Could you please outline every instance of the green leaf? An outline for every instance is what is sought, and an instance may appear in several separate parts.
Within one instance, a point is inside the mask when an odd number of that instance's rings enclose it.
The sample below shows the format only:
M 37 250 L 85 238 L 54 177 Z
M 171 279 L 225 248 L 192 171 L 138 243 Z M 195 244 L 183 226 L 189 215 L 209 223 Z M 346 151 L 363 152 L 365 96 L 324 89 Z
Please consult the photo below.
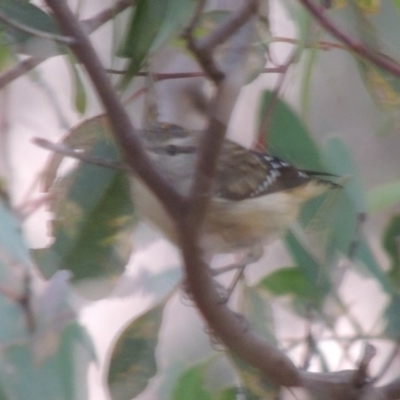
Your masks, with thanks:
M 371 276 L 372 276 L 380 283 L 383 290 L 390 294 L 393 294 L 397 285 L 398 287 L 398 280 L 395 272 L 392 277 L 394 278 L 392 282 L 388 276 L 377 262 L 373 253 L 365 238 L 360 238 L 356 246 L 356 249 L 354 253 L 354 259 L 359 261 L 363 263 L 366 267 Z
M 375 14 L 379 12 L 380 12 L 381 6 L 381 0 L 357 0 L 356 4 L 364 13 L 371 14 Z
M 237 398 L 237 388 L 233 387 L 229 387 L 221 391 L 218 395 L 217 400 L 236 400 Z
M 22 341 L 27 340 L 29 336 L 26 317 L 20 305 L 12 298 L 10 298 L 2 293 L 0 295 L 0 316 L 2 323 L 0 326 L 0 345 L 3 347 L 15 341 Z M 16 297 L 20 293 L 15 293 Z
M 327 265 L 320 263 L 317 259 L 299 240 L 292 232 L 288 232 L 285 237 L 285 244 L 291 254 L 293 259 L 304 275 L 311 288 L 311 292 L 315 299 L 322 299 L 331 292 L 331 281 L 327 269 Z
M 392 0 L 394 5 L 399 13 L 400 13 L 400 0 Z
M 73 279 L 80 280 L 87 278 L 106 277 L 115 277 L 121 273 L 129 259 L 132 246 L 132 234 L 135 224 L 134 208 L 131 200 L 129 183 L 128 178 L 123 172 L 103 167 L 83 163 L 79 163 L 76 169 L 56 183 L 53 187 L 54 197 L 53 211 L 57 218 L 53 223 L 53 231 L 54 241 L 51 247 L 39 253 L 38 262 L 44 274 L 48 277 L 58 269 L 67 269 L 73 272 Z M 76 137 L 81 137 L 86 141 L 84 146 L 92 156 L 108 160 L 119 160 L 118 151 L 107 132 L 109 128 L 105 118 L 101 117 L 85 122 L 73 131 L 66 143 L 77 141 Z M 52 184 L 60 160 L 56 156 L 51 163 L 47 178 L 47 185 Z
M 125 88 L 142 67 L 147 57 L 152 44 L 155 39 L 164 19 L 167 3 L 167 1 L 161 0 L 139 0 L 133 13 L 133 17 L 122 50 L 118 53 L 122 57 L 130 57 L 126 72 L 121 81 L 121 86 Z
M 129 400 L 136 396 L 144 390 L 150 379 L 157 373 L 156 357 L 155 353 L 165 304 L 169 298 L 168 295 L 164 300 L 130 323 L 121 333 L 112 351 L 110 364 L 108 372 L 108 382 L 112 400 Z
M 391 267 L 389 273 L 389 275 L 393 283 L 399 288 L 400 286 L 400 239 L 400 215 L 396 215 L 391 219 L 384 232 L 382 244 L 391 259 Z
M 285 296 L 289 295 L 294 297 L 296 301 L 315 301 L 315 293 L 313 293 L 313 287 L 305 277 L 303 272 L 297 267 L 293 267 L 289 268 L 283 268 L 273 272 L 260 281 L 257 286 L 268 291 L 276 296 Z
M 130 25 L 120 55 L 131 59 L 126 72 L 121 85 L 126 86 L 142 66 L 146 58 L 174 35 L 180 31 L 191 16 L 197 2 L 193 0 L 139 0 L 133 13 Z
M 385 331 L 388 336 L 396 340 L 400 339 L 400 295 L 396 294 L 391 297 L 390 302 L 385 311 L 386 323 L 386 327 Z
M 163 22 L 161 27 L 151 47 L 150 51 L 153 52 L 159 49 L 166 42 L 178 34 L 185 26 L 193 14 L 197 2 L 194 0 L 167 0 L 166 2 L 167 4 L 166 15 Z
M 53 18 L 42 10 L 33 4 L 18 0 L 1 0 L 0 5 L 0 11 L 4 14 L 11 20 L 26 26 L 46 33 L 55 34 L 60 34 L 57 24 Z M 17 44 L 17 50 L 24 53 L 34 55 L 39 54 L 44 57 L 44 53 L 53 55 L 58 53 L 58 50 L 54 53 L 54 44 L 52 40 L 40 38 L 21 31 L 6 24 L 0 21 L 0 29 L 7 33 L 13 42 Z
M 5 33 L 0 31 L 0 71 L 2 71 L 7 67 L 9 63 L 12 59 L 12 54 L 13 54 L 9 46 L 6 45 Z M 0 181 L 0 183 L 0 194 L 1 192 L 1 187 L 2 185 Z
M 392 109 L 397 109 L 400 104 L 400 79 L 389 72 L 383 69 L 376 67 L 372 63 L 361 60 L 358 60 L 359 67 L 361 76 L 365 85 L 376 105 L 381 108 Z M 398 63 L 394 59 L 393 62 Z
M 164 20 L 167 7 L 168 1 L 158 0 L 139 0 L 135 8 L 132 12 L 131 22 L 130 22 L 125 41 L 120 52 L 120 56 L 132 58 L 130 70 L 134 68 L 138 71 L 146 55 L 158 33 L 161 26 Z
M 271 103 L 272 95 L 272 91 L 265 91 L 262 96 L 261 103 L 260 116 L 266 113 L 272 107 L 269 124 L 268 132 L 262 132 L 266 139 L 270 152 L 290 162 L 299 167 L 319 171 L 326 171 L 321 161 L 318 149 L 311 137 L 310 134 L 297 115 L 285 102 L 278 100 L 275 105 Z
M 171 400 L 212 400 L 212 396 L 210 392 L 205 388 L 204 382 L 204 378 L 205 370 L 208 364 L 209 363 L 205 362 L 194 366 L 188 369 L 182 374 L 178 380 L 171 396 Z
M 0 279 L 3 284 L 7 281 L 4 275 L 10 266 L 10 265 L 23 266 L 26 268 L 30 268 L 32 264 L 30 258 L 29 251 L 25 243 L 20 226 L 19 222 L 12 212 L 10 208 L 5 204 L 4 200 L 0 198 L 0 275 Z
M 273 318 L 273 312 L 271 307 L 267 298 L 259 286 L 253 287 L 245 286 L 239 299 L 240 312 L 244 314 L 252 330 L 253 330 L 272 344 L 276 344 L 276 336 L 274 331 Z M 277 393 L 277 389 L 260 371 L 238 357 L 234 354 L 230 354 L 230 358 L 239 376 L 246 387 L 246 398 L 270 398 L 274 398 Z
M 261 400 L 261 398 L 260 397 L 255 395 L 250 392 L 245 388 L 236 386 L 237 387 L 229 387 L 221 391 L 218 395 L 217 400 L 235 400 L 242 399 L 242 398 L 246 400 Z
M 315 218 L 319 220 L 319 229 L 315 231 L 316 243 L 323 248 L 323 257 L 328 265 L 335 265 L 335 259 L 339 253 L 347 255 L 353 242 L 357 229 L 357 225 L 361 214 L 364 214 L 366 210 L 366 201 L 364 191 L 357 171 L 352 159 L 352 156 L 347 147 L 339 139 L 334 138 L 329 141 L 324 153 L 323 161 L 329 171 L 339 175 L 337 181 L 342 184 L 342 188 L 333 190 L 326 194 L 325 198 L 320 197 L 309 204 L 321 202 Z M 303 210 L 300 218 L 304 226 L 310 223 L 310 218 L 314 218 L 312 214 L 307 215 L 308 205 Z
M 273 314 L 272 309 L 267 299 L 257 285 L 257 287 L 251 287 L 245 286 L 241 294 L 239 301 L 240 312 L 245 315 L 252 329 L 260 335 L 272 343 L 275 343 L 276 339 L 273 330 L 274 329 L 273 322 Z
M 324 152 L 324 163 L 329 169 L 329 171 L 334 173 L 341 177 L 344 179 L 342 192 L 345 192 L 349 197 L 351 202 L 353 203 L 357 213 L 367 211 L 367 204 L 365 192 L 361 180 L 360 175 L 354 162 L 354 159 L 349 149 L 341 139 L 334 137 L 329 140 Z
M 268 378 L 268 377 L 261 373 L 259 369 L 255 368 L 232 353 L 230 353 L 230 358 L 241 380 L 246 388 L 246 398 L 250 398 L 272 399 L 276 398 L 279 392 L 279 388 L 274 385 Z
M 70 62 L 69 64 L 71 68 L 73 77 L 74 87 L 74 101 L 75 107 L 80 114 L 84 114 L 84 113 L 86 109 L 86 102 L 87 102 L 85 89 L 79 73 L 78 67 L 74 62 Z
M 400 182 L 396 181 L 397 182 L 393 182 L 379 186 L 371 190 L 368 195 L 368 210 L 372 213 L 379 212 L 387 209 L 395 205 L 400 204 Z
M 1 399 L 16 399 L 20 400 L 27 399 L 34 400 L 53 399 L 68 400 L 87 399 L 87 370 L 91 358 L 89 357 L 78 366 L 78 358 L 82 359 L 84 347 L 76 347 L 80 336 L 81 328 L 78 324 L 71 324 L 62 332 L 60 345 L 56 354 L 37 364 L 31 348 L 28 343 L 12 344 L 3 348 L 0 366 L 0 386 L 6 395 Z

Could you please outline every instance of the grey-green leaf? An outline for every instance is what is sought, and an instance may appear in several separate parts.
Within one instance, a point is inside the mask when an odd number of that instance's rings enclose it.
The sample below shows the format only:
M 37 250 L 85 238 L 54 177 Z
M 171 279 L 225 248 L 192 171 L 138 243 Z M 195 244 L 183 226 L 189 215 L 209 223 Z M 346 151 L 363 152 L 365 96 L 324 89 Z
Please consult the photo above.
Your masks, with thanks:
M 121 333 L 112 351 L 110 364 L 108 372 L 108 381 L 110 393 L 113 400 L 129 400 L 133 398 L 143 391 L 147 385 L 149 380 L 156 374 L 157 369 L 155 352 L 165 304 L 169 297 L 167 296 L 164 300 L 130 323 Z

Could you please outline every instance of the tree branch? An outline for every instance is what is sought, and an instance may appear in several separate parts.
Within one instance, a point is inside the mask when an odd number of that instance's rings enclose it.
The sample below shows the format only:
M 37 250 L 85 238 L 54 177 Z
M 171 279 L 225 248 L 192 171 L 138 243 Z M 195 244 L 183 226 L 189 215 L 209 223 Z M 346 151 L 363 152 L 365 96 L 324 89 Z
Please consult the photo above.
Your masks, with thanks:
M 325 8 L 316 4 L 316 3 L 311 0 L 299 0 L 303 5 L 325 29 L 340 41 L 350 48 L 351 50 L 362 58 L 370 61 L 377 66 L 385 70 L 398 77 L 400 77 L 400 64 L 393 60 L 367 47 L 362 43 L 346 34 L 334 24 L 331 20 L 326 17 Z
M 243 359 L 267 375 L 275 384 L 283 386 L 303 386 L 309 389 L 317 398 L 346 400 L 360 398 L 364 391 L 369 396 L 362 399 L 378 399 L 377 394 L 386 393 L 388 400 L 400 388 L 400 382 L 396 381 L 378 391 L 366 382 L 365 387 L 357 388 L 354 384 L 355 371 L 345 371 L 334 374 L 322 374 L 300 373 L 285 354 L 255 334 L 247 330 L 242 321 L 221 301 L 209 268 L 202 260 L 198 242 L 201 231 L 201 224 L 207 208 L 218 156 L 224 139 L 225 129 L 240 89 L 240 84 L 243 80 L 237 59 L 244 59 L 242 39 L 248 40 L 248 24 L 243 23 L 239 33 L 233 38 L 239 40 L 229 59 L 232 69 L 224 69 L 226 78 L 218 80 L 207 132 L 201 144 L 195 178 L 188 203 L 171 188 L 167 184 L 153 168 L 141 146 L 134 129 L 117 96 L 95 52 L 82 28 L 69 9 L 64 0 L 45 0 L 53 12 L 64 34 L 73 37 L 76 42 L 70 47 L 85 67 L 109 116 L 116 140 L 119 144 L 127 162 L 154 192 L 157 197 L 161 200 L 176 222 L 185 264 L 188 287 L 198 308 L 216 336 L 231 350 Z M 360 366 L 365 370 L 370 359 L 366 356 Z M 184 212 L 189 208 L 189 213 Z
M 113 17 L 118 13 L 123 11 L 130 6 L 134 4 L 137 0 L 119 0 L 114 6 L 104 10 L 95 16 L 83 21 L 88 32 L 91 33 L 93 32 Z M 0 89 L 33 69 L 48 58 L 36 57 L 30 57 L 29 59 L 25 59 L 1 74 L 0 75 Z
M 185 205 L 180 195 L 171 187 L 166 182 L 153 167 L 144 151 L 136 134 L 135 130 L 114 89 L 84 30 L 69 8 L 64 0 L 46 0 L 47 4 L 53 12 L 62 32 L 67 35 L 72 37 L 77 41 L 70 47 L 77 57 L 85 67 L 108 114 L 115 138 L 127 163 L 132 169 L 164 203 L 167 210 L 175 217 L 184 211 Z
M 129 7 L 134 5 L 138 0 L 120 0 L 113 5 L 113 6 L 106 9 L 100 12 L 94 16 L 85 20 L 82 20 L 81 22 L 89 32 L 93 32 L 115 16 Z
M 226 127 L 237 98 L 246 78 L 244 65 L 247 59 L 246 52 L 251 41 L 255 21 L 248 21 L 252 16 L 243 10 L 242 21 L 238 25 L 242 27 L 236 34 L 225 62 L 224 74 L 225 78 L 218 81 L 212 78 L 216 84 L 216 92 L 210 109 L 209 124 L 200 147 L 196 169 L 196 174 L 190 196 L 190 212 L 189 216 L 178 221 L 181 247 L 185 263 L 187 284 L 190 292 L 199 310 L 207 322 L 213 333 L 226 346 L 244 360 L 259 369 L 271 379 L 276 385 L 291 386 L 298 386 L 300 382 L 300 376 L 295 366 L 285 354 L 252 332 L 248 331 L 242 320 L 223 303 L 215 287 L 211 272 L 207 265 L 202 261 L 200 249 L 197 245 L 201 231 L 202 221 L 208 205 L 218 157 L 224 139 Z M 202 54 L 197 53 L 196 55 L 204 69 Z M 204 70 L 206 74 L 210 75 L 209 71 Z M 212 58 L 212 52 L 208 55 Z
M 399 377 L 390 383 L 380 388 L 381 391 L 384 397 L 384 399 L 389 400 L 396 400 L 400 399 L 400 377 Z
M 246 1 L 241 8 L 232 14 L 227 20 L 222 23 L 210 34 L 206 37 L 199 40 L 198 46 L 202 51 L 207 52 L 212 52 L 215 48 L 217 46 L 225 42 L 243 26 L 252 16 L 256 15 L 259 7 L 259 1 L 250 0 L 252 1 Z
M 39 57 L 31 57 L 19 62 L 15 65 L 1 74 L 0 75 L 0 89 L 1 89 L 16 79 L 22 76 L 28 72 L 33 69 L 45 60 L 47 58 Z

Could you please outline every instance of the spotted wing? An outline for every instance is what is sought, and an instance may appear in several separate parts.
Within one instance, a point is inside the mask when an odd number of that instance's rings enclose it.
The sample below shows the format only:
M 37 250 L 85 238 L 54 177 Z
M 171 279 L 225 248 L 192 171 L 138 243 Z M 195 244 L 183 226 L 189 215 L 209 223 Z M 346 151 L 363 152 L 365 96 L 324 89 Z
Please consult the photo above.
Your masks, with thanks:
M 313 178 L 305 172 L 297 169 L 276 157 L 254 151 L 249 151 L 235 143 L 228 141 L 224 144 L 217 168 L 215 195 L 223 199 L 239 201 L 248 198 L 253 198 L 280 191 L 297 187 L 305 184 Z

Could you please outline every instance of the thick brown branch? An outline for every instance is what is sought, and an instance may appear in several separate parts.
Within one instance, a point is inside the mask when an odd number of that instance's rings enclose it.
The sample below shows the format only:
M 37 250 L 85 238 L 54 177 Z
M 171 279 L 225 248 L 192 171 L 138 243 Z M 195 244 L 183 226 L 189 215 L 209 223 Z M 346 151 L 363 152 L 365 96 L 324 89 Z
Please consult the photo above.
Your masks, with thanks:
M 396 400 L 400 399 L 400 377 L 390 383 L 380 388 L 379 388 L 385 400 Z
M 127 163 L 137 175 L 153 190 L 157 197 L 162 199 L 167 210 L 174 216 L 179 215 L 185 207 L 181 197 L 166 182 L 157 172 L 152 165 L 141 146 L 139 139 L 135 134 L 135 130 L 116 93 L 103 67 L 82 27 L 79 22 L 74 16 L 64 0 L 46 0 L 47 5 L 51 8 L 62 32 L 67 35 L 72 37 L 76 40 L 75 44 L 71 47 L 77 57 L 85 67 L 108 114 L 115 138 L 120 147 L 124 157 Z
M 202 261 L 199 247 L 197 246 L 203 217 L 207 209 L 218 157 L 224 138 L 226 127 L 240 90 L 245 81 L 245 68 L 246 52 L 252 37 L 253 20 L 247 26 L 242 28 L 235 36 L 232 47 L 226 61 L 226 78 L 216 83 L 216 93 L 212 104 L 208 128 L 200 147 L 196 172 L 195 180 L 190 197 L 190 213 L 189 218 L 179 219 L 178 224 L 181 247 L 185 263 L 188 288 L 198 308 L 216 337 L 232 351 L 249 363 L 259 369 L 278 385 L 287 386 L 298 386 L 300 382 L 299 373 L 291 361 L 280 351 L 253 333 L 247 330 L 243 320 L 229 310 L 226 304 L 222 303 L 215 286 L 210 270 Z
M 195 242 L 196 237 L 190 235 L 192 226 L 181 226 L 180 231 L 186 235 L 181 238 L 183 255 L 186 262 L 190 263 L 187 268 L 191 270 L 187 275 L 187 284 L 199 310 L 207 321 L 214 334 L 231 350 L 244 360 L 261 371 L 278 386 L 300 386 L 300 377 L 296 367 L 285 354 L 255 334 L 248 330 L 242 319 L 235 314 L 222 302 L 217 292 L 208 266 L 201 262 L 201 256 Z
M 389 72 L 398 77 L 400 77 L 400 64 L 393 60 L 379 53 L 378 53 L 367 47 L 362 43 L 346 34 L 329 19 L 325 16 L 325 8 L 310 0 L 299 0 L 323 27 L 336 38 L 347 46 L 355 53 L 361 57 L 372 62 L 377 66 Z

